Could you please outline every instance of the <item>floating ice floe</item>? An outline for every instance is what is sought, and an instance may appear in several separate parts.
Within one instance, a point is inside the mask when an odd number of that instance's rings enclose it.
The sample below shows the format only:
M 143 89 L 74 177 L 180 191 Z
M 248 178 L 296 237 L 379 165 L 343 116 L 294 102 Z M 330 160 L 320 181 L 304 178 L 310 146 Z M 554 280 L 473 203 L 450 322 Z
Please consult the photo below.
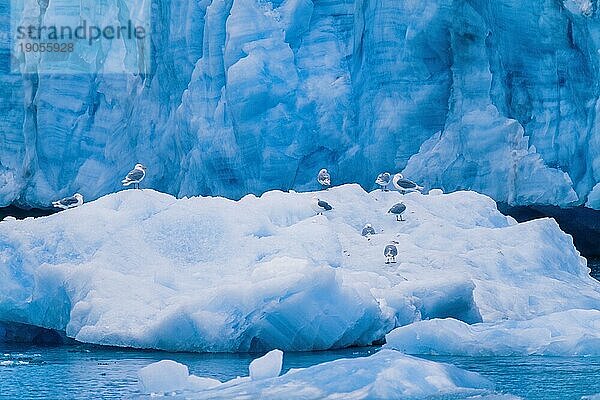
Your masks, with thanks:
M 362 358 L 337 360 L 302 369 L 292 369 L 282 376 L 263 379 L 237 378 L 221 384 L 215 384 L 215 380 L 210 380 L 209 385 L 201 378 L 188 374 L 186 366 L 172 362 L 163 361 L 151 365 L 139 371 L 141 392 L 159 394 L 177 392 L 184 393 L 186 398 L 195 399 L 328 399 L 390 399 L 427 398 L 452 395 L 454 399 L 472 398 L 487 398 L 493 395 L 493 383 L 476 373 L 465 371 L 453 366 L 415 358 L 390 350 L 383 350 L 373 355 Z M 496 398 L 509 399 L 502 396 Z
M 260 197 L 249 195 L 237 202 L 221 198 L 202 197 L 178 199 L 152 190 L 119 192 L 49 217 L 0 224 L 0 321 L 9 333 L 11 324 L 24 324 L 56 330 L 85 343 L 181 351 L 215 351 L 318 350 L 379 343 L 392 329 L 425 319 L 452 318 L 468 323 L 497 323 L 506 319 L 525 320 L 572 309 L 600 309 L 600 284 L 589 276 L 588 267 L 573 246 L 572 238 L 561 231 L 554 220 L 544 219 L 519 224 L 499 212 L 493 199 L 469 191 L 435 196 L 376 191 L 368 194 L 357 185 L 344 185 L 318 194 L 336 207 L 325 215 L 315 216 L 311 206 L 313 193 L 269 192 Z M 386 265 L 381 252 L 390 241 L 398 242 L 398 263 Z M 402 224 L 386 211 L 401 200 L 407 206 Z M 376 225 L 379 233 L 367 241 L 360 235 L 366 222 Z
M 151 364 L 141 369 L 138 373 L 138 382 L 140 389 L 143 393 L 154 394 L 166 394 L 179 391 L 209 389 L 217 386 L 222 383 L 216 379 L 199 377 L 189 374 L 188 366 L 169 360 L 162 360 L 162 361 Z
M 418 322 L 396 329 L 386 336 L 386 347 L 395 349 L 410 354 L 490 356 L 533 355 L 560 356 L 589 355 L 600 356 L 600 310 L 570 310 L 522 321 L 507 321 L 469 325 L 454 319 L 438 319 Z

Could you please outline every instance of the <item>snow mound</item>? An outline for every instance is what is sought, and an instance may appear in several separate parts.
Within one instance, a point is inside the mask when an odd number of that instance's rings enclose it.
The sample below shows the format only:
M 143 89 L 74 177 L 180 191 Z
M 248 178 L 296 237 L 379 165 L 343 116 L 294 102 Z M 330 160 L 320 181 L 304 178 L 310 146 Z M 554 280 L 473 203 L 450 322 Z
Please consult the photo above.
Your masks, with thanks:
M 277 348 L 285 351 L 318 350 L 381 342 L 393 328 L 424 319 L 453 318 L 469 323 L 523 320 L 570 309 L 600 309 L 600 284 L 589 276 L 589 271 L 573 245 L 571 237 L 563 233 L 553 219 L 544 219 L 519 224 L 499 212 L 493 199 L 469 191 L 434 196 L 376 191 L 368 194 L 357 185 L 345 185 L 317 194 L 335 209 L 317 217 L 311 207 L 313 193 L 268 192 L 259 198 L 250 194 L 239 201 L 208 197 L 178 199 L 152 190 L 126 190 L 49 217 L 0 223 L 0 322 L 25 324 L 54 330 L 86 343 L 182 351 L 265 351 Z M 399 243 L 398 263 L 386 265 L 382 250 L 392 239 Z M 406 222 L 399 222 L 386 211 L 401 200 L 407 205 Z M 361 236 L 361 228 L 370 222 L 378 233 L 368 240 Z
M 423 398 L 432 396 L 453 395 L 453 398 L 465 398 L 475 395 L 490 395 L 493 388 L 492 383 L 476 373 L 465 371 L 453 366 L 415 358 L 390 350 L 383 350 L 373 355 L 362 358 L 337 360 L 302 369 L 293 369 L 281 376 L 269 379 L 253 380 L 246 378 L 238 378 L 210 388 L 190 386 L 187 382 L 202 378 L 191 376 L 178 378 L 178 391 L 185 392 L 186 398 L 197 399 L 209 398 L 214 399 L 283 399 L 392 399 Z M 154 393 L 171 392 L 174 386 L 170 384 L 163 386 L 163 379 L 159 377 L 156 381 L 144 380 L 143 393 L 153 393 L 148 388 L 154 389 Z M 157 371 L 164 367 L 160 362 L 145 368 L 140 373 L 149 368 Z M 163 375 L 171 374 L 170 366 Z M 183 371 L 184 366 L 180 365 L 177 369 Z
M 386 336 L 387 342 L 386 347 L 412 354 L 459 355 L 478 356 L 540 355 L 553 356 L 568 356 L 581 355 L 600 356 L 600 310 L 570 310 L 523 321 L 507 321 L 469 325 L 453 319 L 422 321 L 396 329 Z

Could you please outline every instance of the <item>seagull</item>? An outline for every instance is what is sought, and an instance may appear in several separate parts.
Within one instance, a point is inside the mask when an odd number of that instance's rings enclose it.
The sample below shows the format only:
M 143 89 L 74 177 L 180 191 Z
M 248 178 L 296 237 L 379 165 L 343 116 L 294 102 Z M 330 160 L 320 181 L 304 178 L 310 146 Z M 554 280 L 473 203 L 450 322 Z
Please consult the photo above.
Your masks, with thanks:
M 392 263 L 396 263 L 396 257 L 398 254 L 398 250 L 396 246 L 399 242 L 393 241 L 385 247 L 384 251 L 384 255 L 386 259 L 385 263 L 388 264 Z
M 400 202 L 391 207 L 388 213 L 395 214 L 397 218 L 397 221 L 405 221 L 402 217 L 402 215 L 405 211 L 407 207 L 404 203 Z
M 83 204 L 84 200 L 82 195 L 76 192 L 73 196 L 64 198 L 60 200 L 53 202 L 52 205 L 57 208 L 63 209 L 64 210 L 77 207 Z
M 403 194 L 416 191 L 420 191 L 424 188 L 412 181 L 403 177 L 404 176 L 400 173 L 394 175 L 392 182 L 394 187 Z
M 325 169 L 321 169 L 318 174 L 317 179 L 318 183 L 322 186 L 323 189 L 326 189 L 331 186 L 331 178 L 329 172 Z
M 374 229 L 371 224 L 366 224 L 362 230 L 362 236 L 367 238 L 369 241 L 371 235 L 375 235 L 376 233 Z
M 146 167 L 139 163 L 135 165 L 134 169 L 129 172 L 126 177 L 122 181 L 123 186 L 128 186 L 132 184 L 139 189 L 140 187 L 140 183 L 145 177 L 146 171 Z
M 389 172 L 384 172 L 380 174 L 379 174 L 375 182 L 376 184 L 380 186 L 382 190 L 386 191 L 388 189 L 386 189 L 389 184 L 391 180 L 391 176 Z
M 317 214 L 318 215 L 322 215 L 324 211 L 331 211 L 333 208 L 330 204 L 323 200 L 320 200 L 318 197 L 314 196 L 312 205 L 313 209 Z

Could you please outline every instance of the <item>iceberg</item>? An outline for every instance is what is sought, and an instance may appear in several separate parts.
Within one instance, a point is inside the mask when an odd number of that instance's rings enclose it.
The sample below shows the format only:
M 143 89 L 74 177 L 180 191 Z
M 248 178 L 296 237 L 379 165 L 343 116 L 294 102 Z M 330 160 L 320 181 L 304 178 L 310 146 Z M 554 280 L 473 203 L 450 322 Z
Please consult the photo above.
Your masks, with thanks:
M 522 321 L 506 321 L 468 325 L 464 322 L 452 319 L 437 319 L 416 322 L 408 326 L 397 328 L 386 336 L 387 347 L 411 354 L 456 355 L 465 356 L 503 356 L 526 355 L 563 356 L 600 356 L 600 310 L 570 310 Z
M 473 397 L 486 398 L 493 395 L 493 383 L 476 373 L 465 371 L 453 366 L 420 359 L 405 355 L 393 350 L 382 350 L 368 357 L 353 359 L 342 359 L 302 369 L 293 369 L 279 377 L 255 380 L 247 377 L 234 379 L 208 388 L 203 380 L 196 386 L 189 383 L 200 379 L 205 379 L 186 374 L 187 367 L 178 363 L 161 361 L 144 368 L 139 372 L 141 392 L 149 394 L 156 393 L 181 392 L 189 399 L 229 399 L 233 398 L 290 399 L 390 399 L 449 398 L 464 399 Z M 176 379 L 165 381 L 164 377 L 176 374 Z M 500 396 L 496 399 L 511 399 L 515 397 Z
M 44 74 L 44 59 L 33 58 L 27 68 L 32 74 L 10 74 L 6 66 L 11 60 L 10 34 L 0 38 L 0 205 L 16 204 L 47 208 L 52 201 L 77 192 L 92 200 L 117 190 L 121 179 L 137 161 L 148 166 L 147 186 L 176 196 L 217 195 L 238 199 L 249 193 L 260 194 L 273 189 L 315 190 L 314 178 L 320 167 L 332 171 L 334 184 L 357 182 L 369 190 L 379 172 L 401 172 L 430 189 L 438 187 L 448 191 L 472 189 L 509 204 L 583 205 L 600 181 L 600 99 L 598 94 L 600 33 L 597 2 L 586 0 L 497 0 L 493 2 L 437 0 L 389 2 L 384 5 L 374 0 L 335 0 L 324 2 L 309 0 L 175 0 L 163 1 L 154 9 L 150 74 L 103 74 L 105 67 L 126 64 L 136 52 L 116 45 L 86 55 L 87 68 L 99 66 L 97 75 Z M 149 3 L 141 0 L 107 0 L 98 5 L 99 23 L 127 17 L 131 4 Z M 22 0 L 32 19 L 50 19 L 53 3 Z M 7 1 L 0 6 L 0 29 L 9 34 L 10 7 Z
M 151 190 L 125 190 L 48 217 L 0 222 L 0 336 L 15 336 L 16 327 L 30 326 L 32 337 L 41 335 L 36 328 L 44 328 L 44 336 L 64 337 L 95 344 L 180 351 L 239 352 L 278 349 L 286 351 L 320 350 L 381 343 L 392 329 L 426 319 L 453 318 L 470 324 L 529 319 L 575 309 L 600 309 L 600 283 L 590 277 L 586 263 L 574 247 L 570 236 L 562 232 L 554 220 L 544 219 L 519 224 L 499 212 L 492 198 L 472 192 L 429 195 L 375 191 L 368 193 L 356 184 L 337 187 L 316 194 L 335 207 L 323 215 L 316 215 L 311 206 L 314 194 L 273 191 L 258 197 L 250 194 L 238 201 L 215 197 L 178 198 Z M 398 264 L 385 264 L 384 247 L 393 240 L 399 243 Z M 406 204 L 405 222 L 399 222 L 386 211 L 401 200 Z M 360 234 L 365 223 L 371 223 L 377 233 L 368 240 Z

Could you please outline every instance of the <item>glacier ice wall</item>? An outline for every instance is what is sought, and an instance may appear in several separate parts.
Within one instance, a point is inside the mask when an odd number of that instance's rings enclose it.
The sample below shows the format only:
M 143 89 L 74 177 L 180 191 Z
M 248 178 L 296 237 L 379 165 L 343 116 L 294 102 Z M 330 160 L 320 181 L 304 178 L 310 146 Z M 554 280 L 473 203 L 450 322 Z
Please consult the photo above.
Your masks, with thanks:
M 153 0 L 152 73 L 139 75 L 10 75 L 8 36 L 0 34 L 0 204 L 47 205 L 51 199 L 78 191 L 91 199 L 119 188 L 119 178 L 138 161 L 150 167 L 147 185 L 176 195 L 209 194 L 236 197 L 275 188 L 312 189 L 318 168 L 330 168 L 336 184 L 357 181 L 368 188 L 381 170 L 402 171 L 429 187 L 441 187 L 448 191 L 466 188 L 477 190 L 512 204 L 583 204 L 600 178 L 600 54 L 599 2 L 593 0 L 486 0 L 409 0 L 405 1 L 349 0 Z M 0 31 L 8 33 L 8 5 L 0 5 Z M 123 3 L 109 0 L 103 3 L 111 16 Z

